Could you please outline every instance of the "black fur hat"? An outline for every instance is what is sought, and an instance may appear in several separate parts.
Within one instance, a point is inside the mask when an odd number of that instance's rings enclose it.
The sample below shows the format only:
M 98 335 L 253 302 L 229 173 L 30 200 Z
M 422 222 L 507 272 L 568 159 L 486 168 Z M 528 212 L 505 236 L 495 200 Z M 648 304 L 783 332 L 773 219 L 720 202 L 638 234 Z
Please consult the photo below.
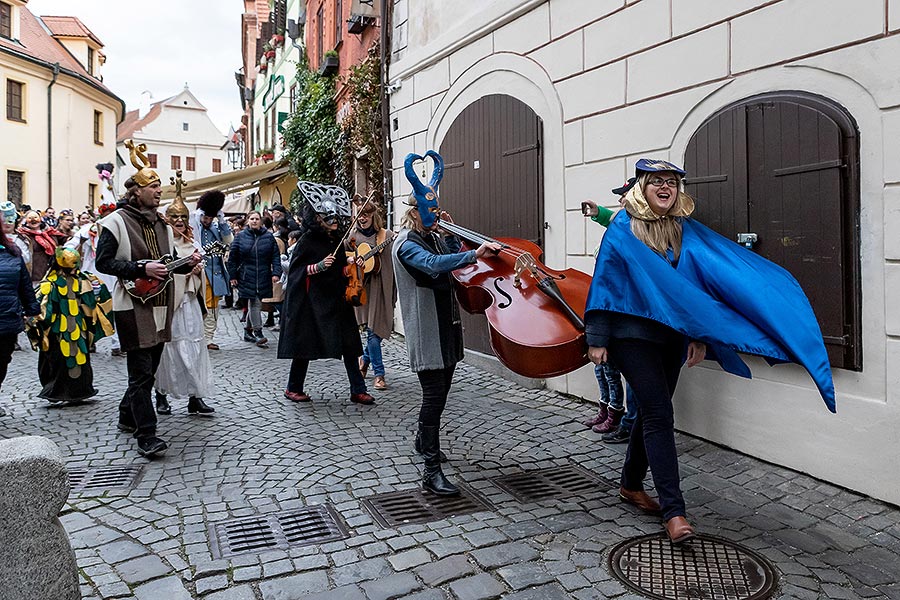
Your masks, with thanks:
M 225 194 L 218 190 L 212 190 L 206 192 L 200 196 L 197 202 L 197 208 L 207 216 L 215 217 L 222 209 L 225 201 Z

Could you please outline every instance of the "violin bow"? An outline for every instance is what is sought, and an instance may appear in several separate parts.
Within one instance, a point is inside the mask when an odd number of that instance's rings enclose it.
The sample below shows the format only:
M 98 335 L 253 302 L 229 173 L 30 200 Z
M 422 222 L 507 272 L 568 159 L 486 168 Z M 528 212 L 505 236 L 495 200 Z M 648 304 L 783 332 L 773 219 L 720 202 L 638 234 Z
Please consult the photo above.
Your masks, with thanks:
M 376 192 L 373 190 L 366 199 L 364 203 L 360 207 L 356 215 L 344 235 L 335 249 L 331 254 L 332 258 L 335 258 L 338 252 L 342 247 L 345 242 L 356 226 L 360 215 L 365 207 L 370 204 L 373 199 Z

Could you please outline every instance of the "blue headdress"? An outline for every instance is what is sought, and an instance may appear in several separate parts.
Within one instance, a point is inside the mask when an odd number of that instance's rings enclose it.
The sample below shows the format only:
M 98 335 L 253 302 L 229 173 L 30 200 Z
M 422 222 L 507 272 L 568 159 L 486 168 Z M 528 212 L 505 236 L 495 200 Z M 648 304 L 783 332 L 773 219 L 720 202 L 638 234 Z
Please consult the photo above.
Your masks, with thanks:
M 442 157 L 433 150 L 427 150 L 425 157 L 412 153 L 407 155 L 404 162 L 405 174 L 413 188 L 413 193 L 422 224 L 426 228 L 430 228 L 438 218 L 439 208 L 437 189 L 443 176 L 444 165 Z M 434 162 L 434 170 L 430 181 L 427 185 L 421 182 L 413 168 L 413 162 L 424 160 L 426 156 L 431 157 Z

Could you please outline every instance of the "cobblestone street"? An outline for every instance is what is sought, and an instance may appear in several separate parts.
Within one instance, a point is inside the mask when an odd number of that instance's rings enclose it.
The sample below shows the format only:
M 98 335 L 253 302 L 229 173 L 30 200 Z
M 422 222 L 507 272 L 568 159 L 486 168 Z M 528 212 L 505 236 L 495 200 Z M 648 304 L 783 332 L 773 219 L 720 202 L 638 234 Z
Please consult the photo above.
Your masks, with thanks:
M 215 417 L 188 417 L 185 399 L 172 399 L 173 415 L 160 417 L 159 434 L 171 445 L 166 457 L 151 462 L 137 456 L 133 438 L 116 430 L 116 406 L 126 384 L 125 358 L 111 358 L 108 342 L 92 357 L 99 394 L 90 404 L 57 408 L 36 397 L 36 352 L 16 352 L 0 400 L 8 415 L 0 419 L 0 438 L 41 434 L 60 445 L 70 469 L 138 465 L 142 468 L 134 488 L 102 494 L 74 490 L 61 518 L 76 550 L 84 597 L 150 600 L 286 600 L 303 597 L 341 599 L 548 599 L 639 598 L 615 579 L 606 560 L 610 550 L 625 539 L 661 531 L 659 519 L 643 515 L 618 500 L 616 482 L 625 447 L 605 445 L 579 422 L 593 411 L 592 406 L 553 392 L 528 390 L 466 364 L 460 365 L 443 421 L 443 446 L 450 459 L 444 471 L 488 502 L 488 510 L 421 524 L 387 527 L 377 521 L 363 502 L 368 496 L 417 488 L 421 464 L 412 447 L 419 401 L 419 382 L 408 369 L 401 339 L 385 343 L 388 392 L 375 392 L 377 406 L 352 405 L 341 362 L 313 362 L 306 386 L 314 401 L 296 405 L 281 397 L 289 362 L 277 360 L 274 340 L 270 349 L 260 349 L 239 340 L 238 312 L 223 309 L 217 339 L 222 351 L 212 352 Z M 778 599 L 900 598 L 900 509 L 687 436 L 679 439 L 683 483 L 691 522 L 701 532 L 742 544 L 772 561 L 779 571 Z M 215 558 L 214 526 L 235 518 L 270 514 L 329 503 L 350 534 L 340 541 Z M 575 496 L 522 503 L 491 480 L 502 475 L 569 465 L 581 466 L 603 480 L 594 488 Z

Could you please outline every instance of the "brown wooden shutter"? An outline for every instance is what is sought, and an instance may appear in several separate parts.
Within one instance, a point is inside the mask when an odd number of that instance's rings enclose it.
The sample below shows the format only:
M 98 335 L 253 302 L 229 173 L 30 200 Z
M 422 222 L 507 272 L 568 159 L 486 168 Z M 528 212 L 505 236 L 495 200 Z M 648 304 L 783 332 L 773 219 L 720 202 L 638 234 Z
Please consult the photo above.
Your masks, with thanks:
M 689 142 L 685 158 L 689 192 L 698 200 L 694 217 L 734 241 L 739 233 L 757 233 L 758 239 L 753 250 L 790 271 L 803 287 L 818 317 L 832 366 L 861 371 L 861 314 L 858 229 L 859 221 L 858 138 L 855 124 L 846 112 L 826 99 L 802 93 L 778 93 L 751 98 L 721 111 L 701 126 Z
M 542 121 L 525 103 L 506 95 L 489 95 L 481 98 L 466 108 L 454 121 L 440 147 L 440 152 L 445 162 L 445 175 L 439 189 L 440 206 L 451 214 L 457 223 L 491 237 L 513 237 L 531 240 L 543 247 L 543 181 L 541 145 Z M 483 353 L 492 354 L 485 316 L 463 314 L 466 347 Z

